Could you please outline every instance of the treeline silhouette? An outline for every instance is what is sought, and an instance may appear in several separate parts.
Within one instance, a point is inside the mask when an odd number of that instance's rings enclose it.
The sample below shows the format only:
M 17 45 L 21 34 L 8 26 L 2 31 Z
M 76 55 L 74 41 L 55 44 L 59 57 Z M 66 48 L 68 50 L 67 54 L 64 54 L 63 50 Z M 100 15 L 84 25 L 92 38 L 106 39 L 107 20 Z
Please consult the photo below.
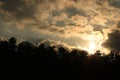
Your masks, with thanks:
M 34 68 L 37 68 L 42 74 L 43 75 L 48 76 L 48 75 L 53 78 L 54 76 L 59 77 L 59 79 L 65 79 L 63 78 L 70 79 L 80 79 L 84 80 L 87 79 L 112 79 L 119 78 L 119 76 L 117 76 L 120 72 L 119 73 L 120 65 L 120 52 L 116 50 L 111 50 L 109 54 L 106 55 L 100 52 L 100 50 L 97 50 L 93 55 L 89 55 L 87 51 L 77 49 L 73 49 L 70 51 L 68 50 L 64 47 L 51 46 L 45 47 L 45 45 L 46 44 L 42 43 L 37 46 L 34 45 L 27 41 L 24 41 L 18 44 L 17 43 L 17 39 L 14 37 L 13 37 L 7 40 L 0 40 L 0 58 L 2 59 L 1 62 L 8 63 L 13 63 L 11 62 L 20 63 L 32 63 L 32 65 L 34 61 Z M 43 73 L 46 72 L 45 74 Z

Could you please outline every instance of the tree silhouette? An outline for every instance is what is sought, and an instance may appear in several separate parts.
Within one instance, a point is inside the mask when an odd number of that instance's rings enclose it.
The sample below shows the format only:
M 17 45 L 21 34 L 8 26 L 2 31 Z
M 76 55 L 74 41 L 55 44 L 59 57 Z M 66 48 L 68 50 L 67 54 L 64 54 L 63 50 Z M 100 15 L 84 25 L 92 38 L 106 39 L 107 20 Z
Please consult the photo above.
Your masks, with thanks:
M 15 45 L 17 41 L 18 40 L 14 37 L 11 37 L 8 41 L 10 44 Z
M 27 41 L 24 41 L 19 44 L 18 45 L 18 50 L 20 55 L 25 56 L 31 56 L 33 53 L 34 45 L 33 45 Z

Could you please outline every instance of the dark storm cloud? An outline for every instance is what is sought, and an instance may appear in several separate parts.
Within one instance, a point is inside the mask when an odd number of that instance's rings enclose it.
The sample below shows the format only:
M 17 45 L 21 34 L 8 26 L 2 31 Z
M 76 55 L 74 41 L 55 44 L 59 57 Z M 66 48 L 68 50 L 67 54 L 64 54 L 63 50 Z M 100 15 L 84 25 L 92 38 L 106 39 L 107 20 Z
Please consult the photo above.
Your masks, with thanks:
M 0 0 L 0 1 L 2 4 L 1 8 L 4 12 L 9 14 L 16 18 L 18 20 L 20 20 L 26 18 L 33 18 L 35 15 L 36 8 L 35 4 L 31 4 L 33 3 L 29 4 L 31 3 L 26 1 L 28 0 Z
M 70 19 L 72 16 L 78 15 L 82 16 L 86 16 L 86 13 L 82 10 L 76 8 L 76 7 L 71 6 L 67 8 L 63 11 L 67 14 L 67 15 Z
M 108 0 L 109 4 L 114 7 L 116 8 L 120 8 L 120 0 Z
M 113 31 L 113 32 L 108 34 L 108 38 L 102 45 L 107 48 L 112 49 L 120 50 L 120 44 L 119 46 L 120 42 L 120 31 L 118 30 L 117 30 Z

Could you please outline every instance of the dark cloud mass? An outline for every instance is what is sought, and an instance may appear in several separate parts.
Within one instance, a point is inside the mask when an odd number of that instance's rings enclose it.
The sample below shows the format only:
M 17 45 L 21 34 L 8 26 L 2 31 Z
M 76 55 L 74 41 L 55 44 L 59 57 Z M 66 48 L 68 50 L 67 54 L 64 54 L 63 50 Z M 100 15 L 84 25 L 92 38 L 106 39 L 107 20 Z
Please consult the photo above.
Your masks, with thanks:
M 73 16 L 78 15 L 82 16 L 86 16 L 86 13 L 82 10 L 79 9 L 79 10 L 76 8 L 72 6 L 67 8 L 63 11 L 67 14 L 67 16 L 71 18 Z
M 30 0 L 28 3 L 27 0 L 0 0 L 0 1 L 2 4 L 1 8 L 4 12 L 5 13 L 9 14 L 15 18 L 15 19 L 19 20 L 27 18 L 30 18 L 28 19 L 35 17 L 35 14 L 36 8 L 35 4 L 30 3 Z
M 120 0 L 108 0 L 109 4 L 114 7 L 116 8 L 120 8 Z
M 108 34 L 108 38 L 103 44 L 103 46 L 107 48 L 112 49 L 120 50 L 120 44 L 119 46 L 120 42 L 120 31 L 118 30 L 117 30 L 113 31 L 113 32 Z
M 112 30 L 114 31 L 108 34 L 108 39 L 101 45 L 107 48 L 112 49 L 120 50 L 120 44 L 119 46 L 120 42 L 120 29 L 119 31 L 120 25 L 120 21 L 118 21 L 117 26 L 118 29 L 114 30 Z
M 107 48 L 112 49 L 120 50 L 120 29 L 119 31 L 120 25 L 120 21 L 118 21 L 117 25 L 116 25 L 118 29 L 114 30 L 113 31 L 113 32 L 108 34 L 108 38 L 102 45 Z

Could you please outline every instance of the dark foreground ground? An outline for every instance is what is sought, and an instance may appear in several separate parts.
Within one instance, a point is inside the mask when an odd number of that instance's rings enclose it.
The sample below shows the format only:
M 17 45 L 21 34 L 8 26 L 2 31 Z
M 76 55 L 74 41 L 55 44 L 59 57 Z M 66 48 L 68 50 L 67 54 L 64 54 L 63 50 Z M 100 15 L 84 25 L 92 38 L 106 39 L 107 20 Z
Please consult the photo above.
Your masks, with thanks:
M 37 59 L 32 56 L 32 57 L 15 56 L 13 57 L 2 57 L 1 63 L 2 61 L 1 67 L 3 67 L 3 69 L 1 68 L 3 71 L 2 75 L 3 74 L 9 76 L 9 74 L 11 79 L 11 77 L 13 78 L 17 77 L 17 79 L 21 78 L 22 80 L 23 78 L 30 79 L 36 79 L 45 80 L 47 79 L 54 80 L 52 79 L 57 80 L 69 79 L 74 80 L 107 80 L 119 80 L 120 78 L 119 73 L 120 75 L 120 63 L 116 62 L 106 62 L 98 61 L 98 59 L 96 63 L 96 61 L 87 59 L 82 61 L 67 60 L 47 58 L 45 59 Z

